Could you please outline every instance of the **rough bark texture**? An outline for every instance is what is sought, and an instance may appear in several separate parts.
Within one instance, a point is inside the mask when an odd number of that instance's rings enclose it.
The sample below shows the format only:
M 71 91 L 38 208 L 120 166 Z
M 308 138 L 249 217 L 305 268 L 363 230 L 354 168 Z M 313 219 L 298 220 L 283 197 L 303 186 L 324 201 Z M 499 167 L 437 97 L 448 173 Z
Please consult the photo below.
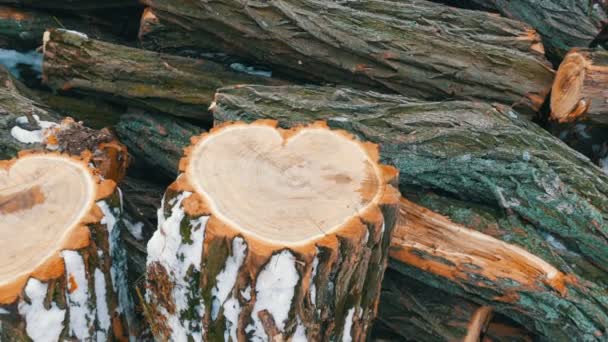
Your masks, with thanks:
M 0 4 L 4 4 L 21 7 L 26 7 L 46 9 L 58 9 L 72 11 L 92 10 L 110 8 L 129 7 L 138 6 L 138 0 L 109 0 L 105 1 L 89 0 L 0 0 Z
M 184 148 L 190 144 L 190 138 L 203 132 L 204 130 L 183 120 L 168 116 L 151 114 L 140 111 L 132 111 L 122 117 L 116 127 L 117 133 L 121 140 L 128 148 L 130 153 L 137 159 L 142 160 L 149 165 L 157 168 L 162 172 L 174 178 L 178 173 L 178 165 Z
M 605 10 L 599 1 L 591 0 L 574 1 L 570 0 L 554 0 L 550 1 L 538 0 L 468 0 L 461 3 L 471 2 L 486 7 L 490 7 L 496 10 L 506 17 L 522 21 L 533 27 L 542 35 L 544 44 L 548 51 L 558 57 L 563 57 L 572 47 L 589 47 L 605 27 L 608 17 Z
M 248 82 L 266 84 L 273 83 L 269 79 L 226 70 L 223 66 L 209 61 L 165 55 L 93 40 L 81 34 L 59 30 L 52 30 L 44 34 L 48 36 L 44 48 L 43 79 L 51 88 L 84 92 L 93 92 L 108 99 L 158 112 L 210 121 L 207 110 L 216 89 L 224 85 L 235 85 Z
M 122 228 L 118 221 L 121 215 L 121 201 L 119 193 L 115 189 L 115 183 L 100 182 L 101 193 L 110 191 L 105 196 L 99 199 L 91 210 L 92 222 L 82 226 L 85 232 L 76 234 L 85 234 L 86 245 L 67 247 L 60 254 L 59 263 L 47 262 L 47 271 L 31 274 L 19 296 L 14 302 L 0 304 L 0 341 L 61 341 L 65 340 L 128 341 L 130 336 L 136 336 L 137 323 L 133 321 L 133 306 L 126 282 L 127 273 L 126 262 L 126 253 L 120 236 Z
M 537 37 L 533 31 L 522 25 L 481 12 L 453 9 L 423 1 L 409 2 L 365 1 L 332 2 L 312 0 L 288 0 L 268 2 L 260 6 L 256 1 L 206 1 L 202 3 L 190 0 L 176 2 L 165 0 L 145 0 L 146 4 L 153 8 L 171 13 L 180 18 L 180 22 L 198 35 L 230 44 L 228 52 L 271 65 L 276 71 L 311 80 L 375 88 L 428 99 L 463 98 L 477 98 L 516 106 L 533 113 L 543 104 L 553 78 L 553 72 L 541 53 L 527 50 L 538 46 Z M 488 26 L 492 34 L 486 35 Z
M 426 283 L 494 307 L 541 336 L 555 340 L 570 338 L 598 340 L 605 336 L 608 325 L 607 297 L 600 289 L 606 285 L 608 252 L 605 247 L 608 225 L 608 177 L 587 159 L 535 125 L 520 119 L 515 112 L 496 106 L 470 102 L 415 102 L 396 96 L 334 88 L 245 86 L 222 89 L 218 92 L 213 110 L 216 121 L 239 120 L 247 121 L 271 117 L 288 126 L 319 119 L 327 119 L 330 126 L 345 129 L 369 141 L 380 143 L 382 160 L 400 168 L 400 189 L 405 196 L 445 215 L 454 222 L 521 247 L 556 268 L 564 278 L 561 286 L 543 284 L 543 274 L 530 278 L 531 284 L 523 285 L 506 278 L 493 278 L 485 274 L 463 266 L 461 278 L 424 267 L 422 262 L 414 266 L 396 262 L 394 266 Z M 429 190 L 442 194 L 436 203 L 448 202 L 438 207 L 415 198 Z M 442 256 L 437 262 L 439 266 L 459 268 L 457 264 Z M 420 254 L 420 260 L 434 261 L 434 255 Z
M 47 29 L 56 27 L 79 31 L 85 33 L 93 38 L 107 41 L 124 43 L 124 39 L 115 34 L 113 29 L 92 18 L 80 17 L 72 15 L 60 14 L 15 8 L 0 5 L 0 48 L 4 48 L 22 50 L 29 50 L 37 48 L 42 45 L 42 38 L 43 34 Z
M 378 317 L 378 321 L 397 333 L 405 340 L 415 340 L 428 342 L 461 341 L 479 341 L 491 317 L 491 309 L 483 307 L 461 297 L 455 296 L 429 286 L 410 277 L 388 270 L 384 277 Z
M 608 125 L 608 52 L 603 50 L 591 50 L 573 49 L 565 58 L 560 66 L 553 86 L 551 104 L 551 117 L 560 122 L 570 122 L 576 120 L 588 120 L 595 124 Z
M 193 191 L 186 173 L 182 173 L 178 180 L 169 187 L 165 195 L 159 217 L 159 228 L 148 244 L 147 283 L 147 310 L 155 337 L 160 340 L 232 340 L 277 341 L 306 338 L 312 341 L 347 340 L 358 341 L 365 340 L 376 312 L 391 230 L 395 223 L 397 192 L 388 191 L 375 208 L 357 215 L 352 227 L 348 225 L 322 237 L 300 245 L 287 246 L 252 237 L 249 232 L 239 232 L 210 212 L 201 195 Z M 386 176 L 386 181 L 394 183 L 396 175 L 391 168 L 392 177 Z M 186 156 L 179 165 L 187 167 Z

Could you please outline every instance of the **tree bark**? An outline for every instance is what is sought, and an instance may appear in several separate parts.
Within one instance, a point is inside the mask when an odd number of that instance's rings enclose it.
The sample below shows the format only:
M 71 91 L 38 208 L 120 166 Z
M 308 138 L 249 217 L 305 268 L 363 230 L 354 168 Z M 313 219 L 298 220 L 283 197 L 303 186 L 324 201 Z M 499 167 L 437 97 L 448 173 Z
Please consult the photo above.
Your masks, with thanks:
M 95 39 L 125 44 L 125 40 L 114 33 L 113 27 L 108 27 L 91 18 L 79 17 L 74 15 L 51 13 L 26 9 L 14 8 L 6 6 L 0 5 L 0 48 L 22 50 L 30 50 L 35 49 L 42 45 L 42 40 L 43 34 L 47 29 L 59 27 L 82 32 Z
M 470 2 L 483 6 L 490 6 L 506 17 L 522 21 L 535 28 L 543 38 L 543 42 L 549 53 L 561 59 L 573 47 L 589 47 L 599 36 L 608 21 L 608 17 L 605 10 L 597 1 L 591 0 L 574 1 L 566 0 L 545 1 L 541 0 L 470 0 Z
M 132 111 L 122 117 L 116 127 L 117 133 L 121 140 L 128 148 L 130 153 L 137 159 L 142 160 L 147 164 L 158 169 L 167 175 L 174 178 L 178 173 L 178 165 L 183 149 L 189 145 L 191 137 L 201 134 L 204 130 L 183 120 L 168 116 L 151 114 L 141 111 Z
M 378 318 L 379 322 L 387 326 L 406 340 L 415 339 L 421 341 L 433 342 L 456 341 L 479 341 L 492 316 L 491 308 L 478 305 L 461 297 L 455 296 L 431 287 L 414 279 L 390 270 L 385 275 L 383 282 Z
M 107 129 L 95 130 L 89 128 L 68 118 L 61 120 L 59 115 L 53 112 L 41 103 L 34 93 L 12 77 L 6 69 L 0 69 L 0 158 L 11 158 L 19 151 L 23 149 L 49 149 L 78 156 L 87 150 L 91 153 L 91 160 L 97 169 L 101 171 L 103 177 L 114 180 L 118 183 L 124 178 L 129 162 L 129 158 L 126 147 L 119 142 Z
M 269 211 L 291 215 L 286 209 L 303 198 L 308 203 L 322 202 L 315 179 L 325 179 L 327 170 L 335 170 L 336 153 L 318 151 L 317 143 L 340 150 L 343 142 L 349 146 L 341 155 L 350 155 L 363 147 L 370 163 L 375 163 L 376 146 L 354 141 L 352 136 L 330 131 L 323 123 L 288 131 L 277 130 L 272 122 L 265 121 L 252 124 L 226 125 L 200 137 L 189 147 L 180 163 L 181 176 L 165 192 L 158 230 L 148 244 L 147 281 L 147 309 L 151 314 L 151 325 L 156 338 L 160 340 L 282 340 L 365 340 L 376 312 L 389 241 L 394 221 L 399 194 L 391 184 L 396 180 L 396 169 L 380 165 L 357 189 L 370 194 L 382 189 L 374 198 L 365 208 L 350 207 L 344 222 L 324 234 L 325 221 L 318 219 L 316 210 L 307 211 L 301 222 L 288 219 L 292 224 L 278 224 L 280 228 L 270 235 L 261 227 L 241 228 L 216 214 L 214 202 L 229 192 L 216 193 L 210 185 L 203 188 L 211 196 L 205 197 L 196 189 L 199 177 L 223 177 L 231 172 L 227 169 L 220 175 L 216 172 L 236 160 L 251 160 L 251 167 L 261 172 L 250 174 L 263 185 L 267 176 L 278 183 L 254 192 L 258 203 L 270 203 L 267 198 L 282 198 L 279 205 Z M 227 151 L 216 160 L 212 157 L 214 146 L 223 146 L 227 135 L 229 140 L 247 139 L 231 147 L 256 150 L 256 154 Z M 259 146 L 250 134 L 268 135 L 282 140 L 290 136 L 287 144 Z M 285 169 L 301 197 L 287 195 L 285 186 L 292 187 L 272 175 Z M 344 170 L 340 182 L 354 182 L 359 169 L 358 162 Z M 279 161 L 277 147 L 295 149 L 288 152 L 285 162 Z M 305 173 L 300 174 L 289 165 L 301 159 Z M 329 203 L 326 209 L 339 216 L 339 206 L 332 207 Z M 239 184 L 240 170 L 232 168 L 232 174 L 238 174 L 233 181 Z M 199 164 L 200 158 L 211 158 L 206 167 Z M 329 187 L 324 192 L 330 197 L 337 195 Z M 317 162 L 326 165 L 328 169 L 316 169 Z M 238 198 L 250 196 L 244 188 Z M 301 151 L 312 152 L 305 159 Z M 267 137 L 261 136 L 259 141 L 268 142 Z M 238 207 L 240 199 L 230 204 Z M 260 215 L 261 211 L 253 209 L 254 215 Z M 219 186 L 233 186 L 223 182 Z
M 514 105 L 528 112 L 536 112 L 545 100 L 553 78 L 553 72 L 542 54 L 535 51 L 539 45 L 536 33 L 526 26 L 480 12 L 453 9 L 423 1 L 417 3 L 382 1 L 330 2 L 311 0 L 289 0 L 267 3 L 262 6 L 253 1 L 207 1 L 201 5 L 194 1 L 181 1 L 179 6 L 168 0 L 145 0 L 146 4 L 155 9 L 172 13 L 178 17 L 200 37 L 210 37 L 211 41 L 219 39 L 233 47 L 227 52 L 273 66 L 274 71 L 317 82 L 327 82 L 385 90 L 426 99 L 474 98 Z
M 76 210 L 67 199 L 67 192 L 63 186 L 54 186 L 53 182 L 76 183 L 78 176 L 58 181 L 49 174 L 49 167 L 55 175 L 64 169 L 57 167 L 58 159 L 61 163 L 81 165 L 86 178 L 91 178 L 94 190 L 90 208 L 78 217 L 74 228 L 64 228 L 66 235 L 62 232 L 49 238 L 59 245 L 34 268 L 19 269 L 20 275 L 7 282 L 7 268 L 3 267 L 0 296 L 1 316 L 0 336 L 3 341 L 59 341 L 68 340 L 125 341 L 135 334 L 136 323 L 132 321 L 133 307 L 126 282 L 126 256 L 120 237 L 121 227 L 118 223 L 121 212 L 120 198 L 113 181 L 100 178 L 97 172 L 88 168 L 89 161 L 86 156 L 78 158 L 55 154 L 30 152 L 12 160 L 0 161 L 0 172 L 12 170 L 11 176 L 2 179 L 9 187 L 0 190 L 0 217 L 11 222 L 12 216 L 29 211 L 36 211 L 37 218 L 47 231 L 59 218 L 55 209 L 52 221 L 42 209 L 47 198 L 53 198 L 53 192 L 59 192 L 64 202 L 60 204 L 63 210 Z M 31 207 L 21 194 L 11 193 L 10 178 L 19 172 L 18 165 L 40 159 L 44 157 L 33 186 L 28 191 L 47 186 L 38 204 Z M 71 191 L 80 191 L 79 186 L 73 186 Z M 49 162 L 47 158 L 54 160 L 54 164 L 44 164 Z M 25 230 L 10 234 L 25 234 Z M 23 185 L 23 179 L 19 179 L 19 185 Z M 48 183 L 43 183 L 42 179 L 48 179 Z M 36 234 L 48 234 L 41 231 Z M 36 248 L 35 244 L 28 248 Z
M 435 262 L 446 269 L 460 269 L 462 277 L 440 272 L 441 268 L 428 268 L 423 262 L 395 261 L 393 265 L 428 284 L 471 299 L 480 304 L 492 306 L 541 336 L 551 339 L 577 338 L 600 339 L 608 327 L 608 307 L 604 304 L 607 298 L 599 289 L 606 286 L 608 252 L 605 248 L 608 217 L 608 176 L 587 159 L 535 125 L 519 118 L 516 113 L 503 107 L 471 102 L 418 102 L 399 97 L 341 88 L 241 86 L 219 90 L 212 109 L 216 122 L 236 120 L 248 121 L 266 118 L 277 118 L 281 125 L 287 127 L 324 118 L 331 127 L 345 129 L 366 140 L 381 144 L 381 159 L 400 168 L 400 190 L 407 198 L 422 203 L 414 198 L 429 191 L 440 193 L 444 204 L 433 208 L 459 224 L 474 229 L 481 219 L 489 220 L 482 233 L 520 247 L 556 269 L 555 283 L 542 273 L 521 279 L 494 274 L 494 269 L 470 269 L 444 256 Z M 435 259 L 430 255 L 408 250 L 413 261 L 416 255 L 429 263 Z
M 25 7 L 45 9 L 54 9 L 70 11 L 79 11 L 112 8 L 134 7 L 139 5 L 137 0 L 110 0 L 106 1 L 88 0 L 11 0 L 0 0 L 0 4 L 3 4 L 20 7 Z
M 50 30 L 45 35 L 43 71 L 43 81 L 53 89 L 71 90 L 87 93 L 95 93 L 107 99 L 157 112 L 203 120 L 211 120 L 206 110 L 212 99 L 215 90 L 221 86 L 248 83 L 272 84 L 277 82 L 270 79 L 227 70 L 222 66 L 213 62 L 160 54 L 93 40 L 82 34 L 60 30 Z
M 551 108 L 551 117 L 559 122 L 571 122 L 577 120 L 588 120 L 595 124 L 608 125 L 608 52 L 600 50 L 589 50 L 573 49 L 564 59 L 558 70 L 552 89 Z

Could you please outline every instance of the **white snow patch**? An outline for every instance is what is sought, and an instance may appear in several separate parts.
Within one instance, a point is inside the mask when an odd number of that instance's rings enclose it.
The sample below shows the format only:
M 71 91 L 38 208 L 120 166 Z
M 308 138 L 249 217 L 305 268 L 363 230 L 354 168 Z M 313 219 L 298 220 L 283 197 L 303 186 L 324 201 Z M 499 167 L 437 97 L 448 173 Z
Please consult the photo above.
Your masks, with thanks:
M 241 310 L 240 305 L 237 299 L 232 295 L 223 305 L 224 312 L 224 316 L 226 320 L 226 329 L 224 333 L 224 341 L 238 341 L 237 333 L 238 321 L 238 317 Z
M 191 222 L 191 228 L 190 241 L 184 242 L 179 228 L 185 216 L 181 203 L 193 193 L 183 192 L 168 202 L 172 207 L 170 217 L 164 217 L 164 197 L 161 207 L 158 211 L 158 228 L 148 243 L 147 248 L 148 254 L 147 263 L 148 267 L 153 263 L 159 263 L 167 270 L 174 285 L 171 295 L 175 304 L 176 314 L 169 314 L 165 307 L 159 306 L 158 308 L 172 328 L 170 340 L 178 342 L 187 341 L 191 338 L 195 341 L 201 341 L 203 328 L 199 319 L 185 320 L 181 318 L 181 313 L 187 311 L 191 301 L 200 297 L 198 286 L 193 287 L 188 283 L 188 272 L 191 267 L 199 271 L 203 249 L 204 231 L 209 216 L 205 216 Z M 202 317 L 204 310 L 204 304 L 200 298 L 200 304 L 197 308 L 198 316 Z M 153 294 L 149 292 L 145 295 L 149 298 Z
M 96 268 L 94 274 L 95 288 L 96 302 L 97 316 L 99 327 L 103 330 L 100 332 L 99 330 L 97 337 L 98 341 L 105 341 L 107 334 L 109 331 L 111 320 L 107 303 L 107 298 L 105 277 L 103 273 L 100 269 Z
M 58 126 L 58 124 L 53 122 L 45 121 L 41 120 L 37 114 L 32 116 L 38 125 L 42 129 L 30 131 L 22 128 L 18 125 L 24 125 L 29 123 L 28 118 L 25 116 L 18 117 L 16 120 L 16 125 L 11 129 L 10 134 L 18 141 L 25 144 L 42 143 L 46 137 L 47 129 Z
M 317 268 L 319 263 L 318 254 L 318 248 L 317 250 L 317 254 L 314 259 L 313 261 L 310 282 L 311 282 L 310 287 L 311 300 L 313 305 L 316 305 L 316 286 L 315 279 L 316 281 Z
M 301 322 L 299 315 L 297 318 L 297 325 L 296 330 L 293 335 L 291 339 L 291 342 L 307 342 L 308 340 L 307 336 L 306 335 L 306 330 L 302 323 Z
M 247 301 L 249 301 L 251 298 L 251 286 L 247 286 L 247 288 L 242 291 L 241 292 L 241 296 Z
M 58 308 L 54 301 L 48 310 L 45 308 L 44 303 L 47 293 L 48 285 L 34 278 L 30 278 L 25 288 L 25 295 L 29 298 L 30 303 L 21 300 L 18 306 L 19 313 L 25 318 L 27 335 L 35 342 L 54 342 L 58 340 L 63 329 L 63 323 L 66 311 Z
M 18 78 L 20 77 L 20 72 L 17 65 L 28 65 L 35 71 L 40 75 L 42 72 L 42 67 L 43 55 L 39 53 L 34 50 L 24 53 L 14 50 L 0 49 L 0 64 L 6 67 L 12 75 Z
M 74 284 L 76 286 L 68 288 L 67 293 L 69 312 L 69 325 L 70 335 L 73 335 L 80 340 L 85 340 L 90 338 L 90 328 L 94 323 L 95 315 L 89 306 L 90 300 L 88 284 L 84 262 L 83 258 L 77 251 L 66 250 L 61 252 L 64 259 L 68 285 Z
M 606 173 L 608 173 L 608 156 L 604 158 L 601 158 L 599 161 L 599 165 L 602 170 Z
M 355 308 L 353 307 L 348 311 L 347 316 L 345 320 L 344 328 L 342 338 L 342 342 L 352 342 L 352 338 L 351 331 L 353 323 L 354 314 Z
M 266 334 L 264 330 L 263 325 L 258 315 L 259 312 L 265 310 L 272 316 L 279 331 L 283 331 L 291 307 L 295 289 L 299 281 L 299 276 L 296 269 L 296 259 L 294 255 L 286 249 L 275 255 L 268 262 L 264 269 L 259 273 L 256 283 L 256 301 L 251 316 L 254 324 L 247 326 L 247 331 L 253 331 L 252 340 L 261 341 L 266 341 Z
M 73 34 L 83 39 L 87 39 L 88 41 L 89 37 L 87 35 L 81 32 L 76 31 L 72 30 L 63 29 L 59 29 L 56 31 L 60 31 L 68 33 Z
M 234 288 L 239 270 L 245 258 L 245 254 L 247 246 L 243 239 L 240 237 L 235 237 L 232 242 L 232 253 L 226 260 L 224 268 L 216 277 L 216 284 L 212 291 L 212 308 L 211 312 L 212 320 L 216 319 L 221 305 L 225 302 L 229 294 L 231 294 Z
M 263 70 L 257 69 L 251 66 L 247 66 L 243 64 L 239 63 L 233 63 L 229 66 L 234 70 L 240 72 L 262 77 L 272 77 L 272 72 L 270 71 Z
M 551 234 L 547 233 L 545 237 L 545 239 L 549 245 L 551 245 L 553 248 L 564 251 L 568 251 L 567 247 L 558 239 L 554 236 Z
M 527 162 L 531 160 L 531 156 L 529 151 L 524 151 L 522 155 L 522 159 Z
M 144 226 L 143 222 L 136 222 L 134 223 L 129 220 L 123 217 L 122 221 L 129 232 L 135 239 L 139 241 L 143 240 L 143 226 Z
M 11 312 L 3 308 L 0 308 L 0 314 L 8 314 Z
M 517 113 L 516 113 L 513 111 L 509 111 L 508 114 L 511 118 L 517 119 L 518 117 Z
M 343 122 L 349 122 L 350 120 L 348 118 L 344 117 L 334 117 L 336 118 L 331 118 L 332 121 Z

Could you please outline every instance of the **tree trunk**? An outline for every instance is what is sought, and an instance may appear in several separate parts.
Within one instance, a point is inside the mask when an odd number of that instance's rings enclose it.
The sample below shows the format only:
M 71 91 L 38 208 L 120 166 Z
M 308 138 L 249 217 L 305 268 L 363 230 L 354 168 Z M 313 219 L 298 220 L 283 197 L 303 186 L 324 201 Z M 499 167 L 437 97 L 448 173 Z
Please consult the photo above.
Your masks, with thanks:
M 121 227 L 117 223 L 121 213 L 121 202 L 113 181 L 100 178 L 95 170 L 89 169 L 89 159 L 48 153 L 30 153 L 22 153 L 18 159 L 0 161 L 0 174 L 4 173 L 0 195 L 0 219 L 9 223 L 0 229 L 5 241 L 0 269 L 0 336 L 2 340 L 62 341 L 66 340 L 127 341 L 133 335 L 132 306 L 126 282 L 126 259 L 120 236 Z
M 114 34 L 111 27 L 105 27 L 90 18 L 85 18 L 72 15 L 60 14 L 9 7 L 0 5 L 0 48 L 22 50 L 30 50 L 35 49 L 42 45 L 42 38 L 45 31 L 50 28 L 61 27 L 67 29 L 83 32 L 95 39 L 113 42 L 125 43 L 125 40 Z
M 384 277 L 378 317 L 378 321 L 391 329 L 407 340 L 414 338 L 419 341 L 432 342 L 462 341 L 467 342 L 477 342 L 492 317 L 492 308 L 478 305 L 461 297 L 455 296 L 431 287 L 414 279 L 389 270 Z
M 147 113 L 140 111 L 132 111 L 122 117 L 116 127 L 117 133 L 121 140 L 128 148 L 130 153 L 137 159 L 142 160 L 147 164 L 158 169 L 165 174 L 174 178 L 178 173 L 178 166 L 180 158 L 184 148 L 190 144 L 190 138 L 197 135 L 201 134 L 204 130 L 183 120 L 163 115 L 156 115 Z
M 496 317 L 489 323 L 481 341 L 484 342 L 530 342 L 534 341 L 534 337 L 531 333 L 514 322 L 503 316 Z
M 561 58 L 573 47 L 589 47 L 599 36 L 608 21 L 608 17 L 604 8 L 596 0 L 582 0 L 578 1 L 566 0 L 555 0 L 551 1 L 535 0 L 470 0 L 468 1 L 486 7 L 490 6 L 506 17 L 523 21 L 536 29 L 543 38 L 543 42 L 549 53 Z
M 121 8 L 138 6 L 138 0 L 109 0 L 105 1 L 91 0 L 0 0 L 0 4 L 13 5 L 11 6 L 47 9 L 56 9 L 70 11 L 79 11 L 112 8 Z
M 221 40 L 232 47 L 227 52 L 270 65 L 278 72 L 318 82 L 327 82 L 385 90 L 426 99 L 475 98 L 516 106 L 527 112 L 537 112 L 549 91 L 554 73 L 540 52 L 538 37 L 531 28 L 487 13 L 454 9 L 418 0 L 415 4 L 379 0 L 335 2 L 311 0 L 286 0 L 269 2 L 260 7 L 258 2 L 229 0 L 204 2 L 182 1 L 178 7 L 170 0 L 144 0 L 146 4 L 155 9 L 171 13 L 177 17 L 199 37 L 208 37 L 212 41 Z
M 286 127 L 325 118 L 331 127 L 345 129 L 366 140 L 381 144 L 381 160 L 400 168 L 400 190 L 411 201 L 430 190 L 441 194 L 444 204 L 433 208 L 458 224 L 474 229 L 479 222 L 488 222 L 481 232 L 520 247 L 527 259 L 534 256 L 542 267 L 532 268 L 519 279 L 510 274 L 496 275 L 493 269 L 466 267 L 467 263 L 428 257 L 444 268 L 428 268 L 424 262 L 425 258 L 413 251 L 411 257 L 418 255 L 420 260 L 395 262 L 395 266 L 424 282 L 495 308 L 540 335 L 550 339 L 579 338 L 600 339 L 608 327 L 608 297 L 599 290 L 607 285 L 608 250 L 602 247 L 608 243 L 608 176 L 587 159 L 535 125 L 518 118 L 516 113 L 502 107 L 470 102 L 417 102 L 394 96 L 336 88 L 243 86 L 221 89 L 212 108 L 216 122 L 275 118 Z M 439 271 L 453 268 L 462 272 L 462 277 L 455 277 Z
M 126 149 L 107 129 L 95 130 L 86 127 L 68 118 L 60 121 L 60 116 L 51 111 L 46 107 L 39 104 L 40 100 L 28 89 L 13 78 L 7 70 L 0 68 L 0 158 L 11 158 L 19 151 L 26 148 L 35 149 L 41 149 L 45 148 L 78 156 L 87 150 L 92 154 L 91 160 L 104 178 L 112 179 L 118 183 L 124 178 L 129 162 L 129 157 Z
M 206 109 L 212 100 L 215 90 L 221 86 L 245 83 L 259 83 L 263 84 L 278 83 L 269 79 L 226 70 L 223 66 L 213 62 L 160 54 L 93 40 L 82 34 L 60 30 L 51 30 L 45 33 L 43 72 L 43 81 L 53 89 L 71 90 L 88 93 L 93 92 L 108 99 L 146 109 L 168 114 L 211 121 Z
M 552 89 L 551 108 L 551 117 L 559 122 L 568 122 L 587 119 L 596 124 L 608 125 L 608 52 L 600 50 L 583 50 L 575 49 L 568 54 L 560 66 Z
M 399 195 L 393 185 L 397 176 L 395 168 L 377 164 L 377 149 L 376 145 L 359 142 L 344 132 L 331 131 L 322 123 L 290 130 L 277 130 L 273 121 L 262 121 L 250 125 L 238 124 L 225 125 L 199 137 L 187 150 L 180 164 L 181 175 L 165 194 L 158 230 L 148 244 L 147 281 L 147 310 L 150 314 L 152 328 L 158 340 L 267 340 L 322 341 L 335 340 L 360 341 L 365 340 L 376 313 L 391 231 L 394 225 Z M 257 172 L 243 173 L 244 165 Z

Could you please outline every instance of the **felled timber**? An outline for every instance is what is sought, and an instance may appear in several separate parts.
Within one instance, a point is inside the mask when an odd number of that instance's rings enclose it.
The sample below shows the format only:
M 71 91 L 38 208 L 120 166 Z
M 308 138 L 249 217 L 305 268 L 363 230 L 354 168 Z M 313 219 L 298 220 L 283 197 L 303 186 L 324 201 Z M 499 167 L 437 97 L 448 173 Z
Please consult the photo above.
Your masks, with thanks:
M 43 81 L 53 89 L 70 90 L 86 93 L 94 93 L 107 99 L 153 111 L 179 116 L 189 117 L 203 121 L 211 121 L 207 110 L 216 89 L 222 86 L 249 83 L 271 84 L 276 82 L 264 77 L 258 77 L 225 69 L 222 65 L 204 60 L 165 55 L 94 40 L 82 34 L 58 29 L 45 32 L 43 71 Z
M 157 114 L 152 114 L 141 111 L 131 111 L 127 114 L 123 115 L 115 128 L 120 139 L 128 148 L 130 153 L 140 160 L 173 178 L 177 176 L 179 168 L 178 165 L 184 148 L 190 144 L 190 138 L 199 135 L 205 130 L 178 118 Z
M 159 217 L 159 228 L 148 244 L 147 279 L 147 308 L 155 337 L 160 340 L 185 340 L 189 338 L 207 340 L 304 340 L 319 341 L 342 340 L 362 341 L 366 339 L 376 314 L 391 232 L 395 223 L 399 194 L 393 185 L 397 177 L 396 169 L 378 163 L 377 145 L 356 141 L 353 136 L 341 131 L 332 131 L 322 122 L 289 130 L 278 129 L 275 122 L 266 120 L 250 124 L 234 123 L 218 127 L 194 140 L 180 163 L 181 176 L 167 189 Z M 243 173 L 244 168 L 253 172 Z
M 452 295 L 389 269 L 384 277 L 378 317 L 378 321 L 386 326 L 406 340 L 414 340 L 430 342 L 460 341 L 469 342 L 480 341 L 492 317 L 492 308 L 478 305 L 461 297 Z
M 608 21 L 608 15 L 601 1 L 589 0 L 574 1 L 566 0 L 545 1 L 541 0 L 466 0 L 458 3 L 474 3 L 487 8 L 491 7 L 506 17 L 522 21 L 535 28 L 543 38 L 543 42 L 549 53 L 559 58 L 563 57 L 571 48 L 578 47 L 587 48 L 595 41 L 605 28 Z
M 428 2 L 356 1 L 334 2 L 311 0 L 288 0 L 266 3 L 262 7 L 255 1 L 218 1 L 208 2 L 182 1 L 178 7 L 170 0 L 144 0 L 145 4 L 155 9 L 173 14 L 182 25 L 202 39 L 207 38 L 212 42 L 219 40 L 230 46 L 221 49 L 229 53 L 272 66 L 273 70 L 299 79 L 372 88 L 426 99 L 473 98 L 516 106 L 523 111 L 533 113 L 539 109 L 550 89 L 554 73 L 542 54 L 538 36 L 530 27 L 487 13 L 449 8 Z
M 236 120 L 249 121 L 273 117 L 286 127 L 324 118 L 331 127 L 345 129 L 364 139 L 381 144 L 381 160 L 400 168 L 400 190 L 407 198 L 442 214 L 459 229 L 470 228 L 474 234 L 454 237 L 453 242 L 464 242 L 477 235 L 485 243 L 487 234 L 500 246 L 504 242 L 519 252 L 497 258 L 494 250 L 470 256 L 458 249 L 463 259 L 452 260 L 434 247 L 445 233 L 429 234 L 427 230 L 411 241 L 411 245 L 394 251 L 392 265 L 408 275 L 446 291 L 495 308 L 542 337 L 559 341 L 569 337 L 601 340 L 608 329 L 608 309 L 602 288 L 606 287 L 608 252 L 606 234 L 608 227 L 608 176 L 586 158 L 540 128 L 520 118 L 514 111 L 498 106 L 472 102 L 422 102 L 389 95 L 336 88 L 240 86 L 219 90 L 212 111 L 217 122 Z M 427 202 L 414 197 L 424 195 L 429 191 L 441 194 L 436 200 Z M 521 272 L 510 266 L 500 273 L 502 259 L 505 265 L 521 265 Z M 493 262 L 497 268 L 485 268 L 485 262 Z M 470 264 L 478 258 L 483 264 Z M 535 260 L 536 266 L 523 261 Z M 506 258 L 515 255 L 512 264 Z
M 2 260 L 0 267 L 0 336 L 3 341 L 48 341 L 69 340 L 124 341 L 129 340 L 133 308 L 128 291 L 122 280 L 126 278 L 124 251 L 120 238 L 120 228 L 117 224 L 121 209 L 120 197 L 112 180 L 104 180 L 96 170 L 90 168 L 88 156 L 72 157 L 62 154 L 46 152 L 21 153 L 20 158 L 0 161 L 0 221 Z
M 593 50 L 573 49 L 564 59 L 559 68 L 552 88 L 551 103 L 551 117 L 559 122 L 570 122 L 578 120 L 583 121 L 587 120 L 599 125 L 608 125 L 608 52 L 599 49 Z

